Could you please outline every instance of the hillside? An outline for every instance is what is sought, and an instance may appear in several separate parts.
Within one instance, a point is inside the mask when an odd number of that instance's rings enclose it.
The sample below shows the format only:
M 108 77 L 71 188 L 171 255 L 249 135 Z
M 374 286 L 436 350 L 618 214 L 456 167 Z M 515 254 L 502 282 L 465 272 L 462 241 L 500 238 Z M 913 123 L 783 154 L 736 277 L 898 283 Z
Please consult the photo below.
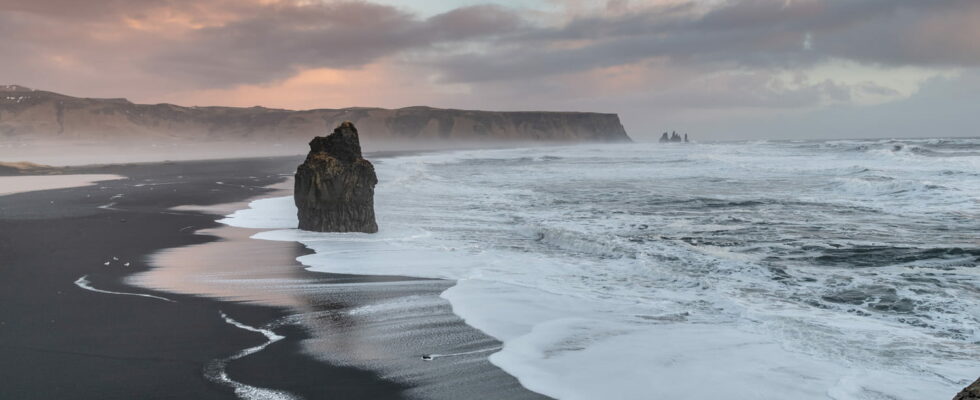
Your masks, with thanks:
M 169 104 L 136 104 L 124 99 L 80 98 L 13 85 L 0 86 L 0 141 L 96 140 L 129 141 L 170 139 L 184 141 L 269 140 L 280 141 L 305 140 L 316 135 L 321 135 L 346 120 L 354 121 L 367 142 L 396 141 L 432 142 L 437 141 L 464 142 L 505 141 L 560 142 L 598 141 L 609 142 L 630 140 L 616 114 L 577 112 L 502 112 L 410 107 L 398 109 L 366 108 L 322 109 L 296 111 L 258 107 L 186 107 Z

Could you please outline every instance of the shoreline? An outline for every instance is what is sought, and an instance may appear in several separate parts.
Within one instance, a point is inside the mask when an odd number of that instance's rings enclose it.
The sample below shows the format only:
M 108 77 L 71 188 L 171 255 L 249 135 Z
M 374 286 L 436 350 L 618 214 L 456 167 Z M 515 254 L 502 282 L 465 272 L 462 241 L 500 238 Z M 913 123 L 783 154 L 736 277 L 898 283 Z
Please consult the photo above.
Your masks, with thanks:
M 557 397 L 602 397 L 604 392 L 642 399 L 648 393 L 722 395 L 728 387 L 750 398 L 753 388 L 770 389 L 774 395 L 814 398 L 827 391 L 855 398 L 870 398 L 873 391 L 911 400 L 948 392 L 962 375 L 972 376 L 969 348 L 961 333 L 957 320 L 942 326 L 946 315 L 972 316 L 964 303 L 945 303 L 945 315 L 912 308 L 948 300 L 951 292 L 959 299 L 972 299 L 970 291 L 951 291 L 961 282 L 970 282 L 971 252 L 962 235 L 971 225 L 954 212 L 942 219 L 957 229 L 934 231 L 934 241 L 908 245 L 929 230 L 930 216 L 923 216 L 919 201 L 879 200 L 907 213 L 885 215 L 850 205 L 869 197 L 845 184 L 840 201 L 803 202 L 783 170 L 772 170 L 764 182 L 782 183 L 761 194 L 750 192 L 714 197 L 663 178 L 639 185 L 633 163 L 677 177 L 704 174 L 685 163 L 701 157 L 686 151 L 680 153 L 652 146 L 598 156 L 591 150 L 568 148 L 547 155 L 532 150 L 395 158 L 378 168 L 380 179 L 390 185 L 379 185 L 379 220 L 385 228 L 377 236 L 358 234 L 310 234 L 296 230 L 291 196 L 256 201 L 224 222 L 239 226 L 267 228 L 256 238 L 298 241 L 318 252 L 299 260 L 313 270 L 334 273 L 397 275 L 458 279 L 456 286 L 442 294 L 469 323 L 508 344 L 489 358 L 532 389 Z M 830 213 L 826 227 L 843 246 L 814 252 L 835 262 L 800 263 L 795 252 L 809 242 L 793 222 L 799 209 Z M 841 155 L 807 147 L 778 150 L 770 155 L 778 162 L 811 152 L 830 158 L 847 157 L 865 170 L 896 167 L 889 148 L 855 152 L 845 143 Z M 775 224 L 751 230 L 765 235 L 748 242 L 762 247 L 780 269 L 774 271 L 754 257 L 756 251 L 717 243 L 728 240 L 738 243 L 745 221 L 737 220 L 719 229 L 713 223 L 733 212 L 759 219 L 772 219 Z M 869 304 L 864 311 L 839 297 L 882 295 L 862 285 L 869 282 L 896 287 L 924 287 L 923 292 L 897 297 L 908 309 L 886 309 Z M 906 226 L 892 218 L 908 218 L 928 225 L 910 226 L 907 235 L 883 239 L 888 247 L 866 250 L 846 216 L 861 215 L 872 238 L 881 225 Z M 841 177 L 847 181 L 858 166 L 835 171 L 829 177 L 823 168 L 813 167 L 812 193 L 823 193 Z M 721 156 L 704 161 L 705 171 L 727 166 L 733 159 L 744 163 L 744 148 L 714 149 Z M 911 264 L 924 273 L 936 265 L 949 266 L 935 282 L 905 281 Z M 921 174 L 956 189 L 957 182 L 925 159 Z M 885 339 L 894 352 L 854 338 L 870 332 Z M 936 321 L 936 327 L 908 326 L 905 314 Z M 896 177 L 874 189 L 920 186 Z M 705 371 L 716 373 L 713 385 L 704 385 L 690 379 Z M 834 332 L 822 337 L 794 336 L 815 327 Z M 834 353 L 841 342 L 852 344 L 856 352 L 843 357 Z M 641 194 L 666 190 L 663 201 L 647 201 Z M 675 157 L 685 162 L 651 160 L 647 153 Z M 952 192 L 944 204 L 960 204 L 966 200 Z M 709 193 L 715 174 L 708 174 L 700 181 Z M 777 247 L 782 236 L 796 241 L 794 247 Z M 969 174 L 952 160 L 941 167 Z M 640 189 L 641 197 L 611 196 Z M 393 301 L 374 306 L 400 310 Z M 789 290 L 795 297 L 772 304 Z M 934 287 L 951 290 L 934 297 Z M 770 158 L 752 169 L 774 164 Z M 711 369 L 720 363 L 733 368 Z M 841 285 L 840 276 L 853 280 Z
M 404 384 L 408 398 L 452 399 L 466 397 L 496 396 L 515 399 L 541 399 L 545 397 L 526 389 L 514 378 L 490 363 L 487 357 L 502 344 L 465 323 L 441 295 L 456 281 L 397 276 L 335 274 L 309 271 L 296 258 L 314 253 L 298 242 L 252 239 L 252 235 L 268 230 L 222 226 L 199 230 L 198 234 L 218 237 L 217 241 L 162 250 L 150 257 L 155 269 L 130 276 L 126 281 L 134 286 L 249 304 L 273 305 L 290 309 L 292 314 L 278 322 L 283 326 L 293 326 L 308 333 L 300 343 L 300 352 L 328 364 L 350 366 L 379 373 L 383 380 Z M 215 215 L 227 214 L 248 207 L 247 203 L 204 208 Z M 257 200 L 288 195 L 288 181 L 272 186 L 279 189 L 252 199 Z M 263 353 L 257 353 L 239 363 L 254 362 L 260 365 Z M 262 382 L 264 377 L 254 376 L 250 382 Z
M 0 398 L 62 397 L 108 399 L 188 397 L 205 399 L 302 398 L 369 398 L 374 399 L 483 397 L 540 398 L 486 359 L 501 344 L 462 322 L 440 294 L 456 282 L 428 279 L 331 274 L 308 271 L 295 258 L 313 252 L 299 243 L 250 239 L 255 230 L 225 226 L 215 221 L 257 199 L 288 194 L 283 190 L 300 157 L 260 158 L 74 167 L 65 170 L 70 174 L 113 173 L 124 178 L 86 186 L 17 193 L 0 197 L 0 254 L 15 267 L 0 269 L 0 372 L 14 382 L 0 388 Z M 172 279 L 167 285 L 147 285 L 162 276 Z M 190 258 L 166 258 L 184 253 Z M 391 303 L 409 306 L 392 309 Z
M 188 204 L 214 205 L 241 201 L 266 192 L 263 187 L 280 180 L 298 163 L 293 157 L 88 167 L 73 170 L 112 171 L 128 179 L 103 182 L 92 186 L 19 193 L 0 197 L 0 251 L 5 265 L 0 271 L 0 372 L 6 379 L 0 390 L 0 398 L 87 398 L 96 399 L 169 398 L 238 399 L 232 389 L 208 380 L 204 373 L 206 366 L 264 342 L 263 335 L 236 326 L 221 318 L 223 313 L 246 326 L 259 327 L 288 316 L 286 309 L 153 291 L 127 285 L 122 281 L 132 273 L 149 270 L 145 257 L 160 250 L 216 241 L 216 237 L 197 235 L 184 227 L 218 227 L 212 215 L 197 212 L 171 211 L 171 207 Z M 401 398 L 405 387 L 382 379 L 370 371 L 326 364 L 308 357 L 299 350 L 306 332 L 293 326 L 273 328 L 283 339 L 266 345 L 259 365 L 248 357 L 230 364 L 228 372 L 232 379 L 258 387 L 295 394 L 305 398 Z M 108 292 L 136 293 L 175 300 L 171 303 L 153 298 L 94 292 L 75 282 Z M 253 377 L 262 377 L 260 384 L 250 384 Z

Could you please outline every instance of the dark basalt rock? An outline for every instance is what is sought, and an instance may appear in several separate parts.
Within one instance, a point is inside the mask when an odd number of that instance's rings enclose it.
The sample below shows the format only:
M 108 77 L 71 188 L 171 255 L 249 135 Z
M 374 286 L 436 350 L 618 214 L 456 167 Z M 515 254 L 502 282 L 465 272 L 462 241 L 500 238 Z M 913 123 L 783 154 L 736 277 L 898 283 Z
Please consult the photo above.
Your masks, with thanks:
M 978 380 L 973 383 L 969 386 L 964 389 L 955 396 L 952 400 L 980 400 L 980 377 Z
M 374 188 L 378 181 L 372 164 L 362 157 L 357 130 L 351 122 L 347 121 L 336 128 L 333 133 L 325 137 L 315 137 L 310 143 L 311 150 L 303 164 L 298 167 L 295 175 L 294 198 L 298 210 L 299 228 L 303 230 L 325 232 L 359 232 L 374 233 L 378 231 L 373 205 Z
M 672 134 L 668 134 L 668 132 L 663 133 L 659 140 L 660 143 L 678 143 L 682 142 L 687 143 L 689 142 L 687 133 L 683 135 L 683 139 L 675 130 Z

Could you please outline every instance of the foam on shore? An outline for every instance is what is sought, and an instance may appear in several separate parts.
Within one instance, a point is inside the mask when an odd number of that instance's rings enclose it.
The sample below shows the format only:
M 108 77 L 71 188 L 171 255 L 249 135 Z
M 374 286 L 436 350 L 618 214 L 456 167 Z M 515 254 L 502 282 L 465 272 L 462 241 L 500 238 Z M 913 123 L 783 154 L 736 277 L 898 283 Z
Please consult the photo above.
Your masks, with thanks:
M 457 280 L 443 295 L 468 324 L 502 341 L 504 346 L 489 359 L 530 389 L 560 399 L 620 398 L 889 399 L 909 400 L 950 398 L 980 372 L 977 291 L 976 251 L 956 235 L 972 224 L 960 214 L 976 215 L 980 186 L 956 174 L 977 174 L 973 158 L 894 160 L 895 155 L 800 145 L 768 144 L 664 148 L 637 145 L 557 148 L 542 157 L 542 149 L 481 151 L 387 159 L 378 164 L 377 211 L 381 231 L 376 234 L 303 232 L 294 229 L 296 211 L 290 196 L 260 200 L 220 221 L 229 225 L 265 229 L 254 238 L 300 242 L 316 252 L 298 259 L 312 271 L 354 274 L 400 275 Z M 951 216 L 936 236 L 923 241 L 922 232 L 938 215 Z M 871 240 L 881 232 L 880 240 L 894 240 L 888 247 Z M 815 214 L 808 226 L 798 220 Z M 854 186 L 849 178 L 870 184 Z
M 233 389 L 236 395 L 243 400 L 298 400 L 298 398 L 287 392 L 257 387 L 233 380 L 227 374 L 226 368 L 229 362 L 251 355 L 263 350 L 269 345 L 286 338 L 269 329 L 253 327 L 233 319 L 223 312 L 219 314 L 225 322 L 240 329 L 261 334 L 265 337 L 266 341 L 258 345 L 244 349 L 231 356 L 213 361 L 205 366 L 205 377 L 215 383 L 223 385 Z
M 119 295 L 133 296 L 150 298 L 170 302 L 174 302 L 176 301 L 164 297 L 146 294 L 125 292 L 110 291 L 96 288 L 92 286 L 91 281 L 87 280 L 89 276 L 85 275 L 74 281 L 75 285 L 83 289 L 99 293 Z

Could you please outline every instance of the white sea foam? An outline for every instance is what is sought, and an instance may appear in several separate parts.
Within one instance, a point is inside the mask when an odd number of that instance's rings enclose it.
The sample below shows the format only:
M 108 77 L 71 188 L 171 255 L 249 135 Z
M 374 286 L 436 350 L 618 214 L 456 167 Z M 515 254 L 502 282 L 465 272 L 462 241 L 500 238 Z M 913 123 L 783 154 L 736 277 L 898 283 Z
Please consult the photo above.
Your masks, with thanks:
M 298 398 L 287 392 L 251 386 L 231 379 L 227 374 L 226 367 L 229 362 L 236 360 L 261 351 L 271 344 L 286 338 L 269 329 L 258 328 L 247 325 L 233 319 L 224 313 L 220 312 L 222 319 L 229 324 L 244 330 L 261 334 L 265 337 L 266 341 L 259 345 L 244 349 L 229 357 L 212 361 L 205 366 L 205 377 L 213 382 L 232 388 L 238 397 L 244 400 L 298 400 Z
M 360 274 L 405 275 L 458 280 L 443 296 L 467 323 L 502 341 L 504 347 L 489 358 L 531 390 L 559 398 L 693 399 L 717 397 L 764 399 L 947 399 L 980 373 L 980 298 L 976 235 L 980 204 L 980 173 L 974 156 L 943 159 L 914 152 L 896 157 L 889 142 L 840 141 L 833 143 L 814 142 L 673 146 L 641 145 L 474 151 L 386 159 L 378 163 L 376 206 L 381 231 L 376 234 L 302 232 L 294 229 L 296 211 L 289 197 L 259 200 L 221 221 L 231 225 L 272 230 L 255 235 L 259 239 L 300 241 L 316 252 L 298 259 L 314 271 Z M 351 312 L 384 312 L 384 305 Z
M 74 282 L 75 285 L 83 289 L 99 293 L 120 295 L 144 297 L 149 298 L 170 302 L 177 302 L 175 301 L 164 297 L 146 294 L 123 292 L 111 291 L 95 288 L 91 286 L 91 282 L 87 279 L 87 275 L 81 277 Z M 108 265 L 109 261 L 105 264 Z
M 250 203 L 250 209 L 240 210 L 235 212 L 224 219 L 217 221 L 233 226 L 256 229 L 272 229 L 286 227 L 293 227 L 298 225 L 296 210 L 291 197 L 281 197 L 256 200 Z M 276 213 L 264 216 L 261 218 L 257 218 L 248 210 L 253 209 L 273 210 Z

